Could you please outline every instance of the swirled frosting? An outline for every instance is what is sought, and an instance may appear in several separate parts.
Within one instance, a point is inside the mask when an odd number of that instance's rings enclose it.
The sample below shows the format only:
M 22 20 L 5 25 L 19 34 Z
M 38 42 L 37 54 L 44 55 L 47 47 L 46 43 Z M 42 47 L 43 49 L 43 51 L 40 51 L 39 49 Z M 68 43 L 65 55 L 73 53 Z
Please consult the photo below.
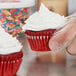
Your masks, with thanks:
M 17 41 L 16 37 L 13 37 L 4 31 L 4 30 L 0 25 L 0 54 L 8 54 L 17 52 L 21 51 L 22 46 L 18 40 Z
M 58 29 L 62 27 L 66 24 L 66 20 L 67 21 L 65 17 L 51 11 L 47 8 L 43 5 L 45 4 L 41 4 L 40 10 L 37 12 L 36 12 L 32 15 L 25 21 L 26 23 L 25 27 L 24 25 L 23 27 L 23 31 L 27 30 L 38 31 L 49 29 Z

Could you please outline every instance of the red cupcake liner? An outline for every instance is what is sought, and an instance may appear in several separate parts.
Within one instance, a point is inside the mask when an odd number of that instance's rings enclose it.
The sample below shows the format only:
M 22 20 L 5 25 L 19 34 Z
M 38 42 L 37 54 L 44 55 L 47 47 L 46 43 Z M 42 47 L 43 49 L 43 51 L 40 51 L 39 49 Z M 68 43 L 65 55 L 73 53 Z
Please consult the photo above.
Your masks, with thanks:
M 29 42 L 31 49 L 35 51 L 51 51 L 48 45 L 49 44 L 49 40 L 52 36 L 53 34 L 56 30 L 57 29 L 49 29 L 51 30 L 38 31 L 32 31 L 28 30 L 25 32 L 27 39 Z
M 19 68 L 22 61 L 23 54 L 21 50 L 20 52 L 7 55 L 0 55 L 0 76 L 16 76 L 16 74 Z

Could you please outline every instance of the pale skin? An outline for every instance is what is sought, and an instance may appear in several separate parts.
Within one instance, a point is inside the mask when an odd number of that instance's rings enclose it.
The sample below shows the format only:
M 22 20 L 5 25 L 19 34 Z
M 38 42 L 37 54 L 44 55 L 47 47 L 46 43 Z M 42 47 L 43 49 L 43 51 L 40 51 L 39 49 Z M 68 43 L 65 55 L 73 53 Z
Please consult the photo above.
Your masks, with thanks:
M 72 15 L 67 17 L 67 18 L 69 21 L 65 27 L 60 30 L 54 35 L 53 36 L 50 40 L 49 42 L 49 46 L 51 50 L 55 51 L 58 50 L 56 51 L 61 50 L 58 48 L 60 48 L 66 44 L 67 43 L 68 43 L 66 47 L 64 48 L 66 48 L 68 53 L 72 55 L 76 55 L 76 13 L 72 14 Z

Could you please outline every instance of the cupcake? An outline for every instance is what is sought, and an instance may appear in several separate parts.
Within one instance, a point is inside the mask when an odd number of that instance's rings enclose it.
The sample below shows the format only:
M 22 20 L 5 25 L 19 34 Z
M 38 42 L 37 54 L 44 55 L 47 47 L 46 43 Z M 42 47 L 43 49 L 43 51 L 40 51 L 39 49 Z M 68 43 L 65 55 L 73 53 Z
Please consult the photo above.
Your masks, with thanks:
M 0 19 L 1 25 L 5 30 L 7 32 L 13 36 L 15 36 L 20 33 L 22 32 L 22 27 L 25 23 L 23 22 L 29 17 L 30 11 L 30 7 L 34 5 L 34 0 L 28 0 L 30 1 L 24 0 L 8 0 L 10 1 L 5 1 L 0 3 Z
M 14 36 L 14 38 L 10 35 L 4 31 L 4 30 L 0 25 L 0 76 L 16 76 L 16 74 L 19 68 L 22 61 L 23 54 L 21 50 L 22 46 L 19 42 Z
M 49 10 L 47 10 L 49 9 L 45 7 L 44 4 L 41 4 L 40 10 L 37 12 L 36 12 L 32 15 L 26 20 L 26 24 L 27 25 L 23 26 L 23 31 L 25 31 L 26 36 L 28 40 L 32 50 L 37 51 L 51 51 L 51 49 L 49 49 L 48 42 L 49 44 L 49 40 L 55 32 L 56 31 L 63 27 L 65 25 L 66 21 L 67 21 L 65 17 L 53 12 Z

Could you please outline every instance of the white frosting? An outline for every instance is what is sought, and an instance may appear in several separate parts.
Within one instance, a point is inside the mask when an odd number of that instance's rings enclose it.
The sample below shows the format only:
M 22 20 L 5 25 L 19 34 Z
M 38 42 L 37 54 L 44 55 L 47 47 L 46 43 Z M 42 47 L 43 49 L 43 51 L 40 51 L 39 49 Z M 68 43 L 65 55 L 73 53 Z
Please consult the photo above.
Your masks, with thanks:
M 4 30 L 0 25 L 0 54 L 8 54 L 17 52 L 21 51 L 22 46 L 16 38 L 17 37 L 13 37 L 4 31 Z
M 22 0 L 19 2 L 1 2 L 0 5 L 0 9 L 11 8 L 19 8 L 30 7 L 34 5 L 35 5 L 35 0 Z
M 23 31 L 28 30 L 39 31 L 49 29 L 58 29 L 64 26 L 66 22 L 67 21 L 65 17 L 53 12 L 49 10 L 48 11 L 48 7 L 47 9 L 42 3 L 40 9 L 38 12 L 36 12 L 32 15 L 25 21 L 26 23 L 25 27 L 24 25 L 23 27 Z

